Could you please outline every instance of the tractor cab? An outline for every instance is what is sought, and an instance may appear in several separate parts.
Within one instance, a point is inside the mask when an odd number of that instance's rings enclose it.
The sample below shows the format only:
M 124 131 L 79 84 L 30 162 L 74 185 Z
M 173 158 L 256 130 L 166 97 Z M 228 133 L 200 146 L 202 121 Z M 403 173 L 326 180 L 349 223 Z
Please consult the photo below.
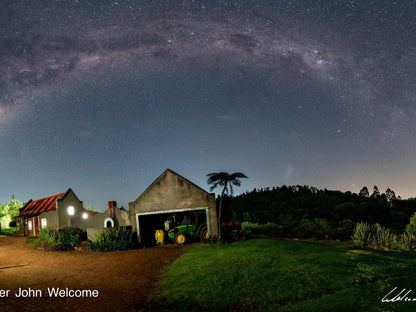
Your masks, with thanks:
M 191 215 L 186 215 L 182 221 L 180 225 L 183 226 L 187 226 L 196 225 L 200 224 L 201 215 L 199 214 L 195 214 Z M 204 217 L 205 219 L 205 214 Z
M 207 227 L 206 220 L 206 216 L 205 212 L 200 212 L 200 213 L 188 215 L 185 216 L 180 224 L 172 229 L 168 231 L 168 237 L 172 239 L 176 244 L 181 245 L 189 242 L 198 240 L 205 241 L 208 237 Z

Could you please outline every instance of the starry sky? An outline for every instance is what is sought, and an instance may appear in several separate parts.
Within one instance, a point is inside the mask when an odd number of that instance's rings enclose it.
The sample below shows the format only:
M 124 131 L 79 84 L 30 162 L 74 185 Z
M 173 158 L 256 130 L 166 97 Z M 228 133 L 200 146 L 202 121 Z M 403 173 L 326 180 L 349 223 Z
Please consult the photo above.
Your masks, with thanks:
M 414 1 L 314 1 L 310 0 L 242 1 L 207 0 L 203 1 L 95 1 L 91 0 L 41 1 L 3 0 L 0 5 L 0 202 L 7 202 L 13 195 L 22 202 L 62 192 L 71 187 L 85 204 L 104 210 L 110 199 L 125 207 L 138 196 L 168 167 L 208 190 L 205 174 L 218 171 L 242 172 L 249 176 L 237 193 L 256 188 L 296 184 L 357 192 L 364 186 L 378 185 L 381 191 L 389 187 L 403 198 L 416 196 L 416 26 Z

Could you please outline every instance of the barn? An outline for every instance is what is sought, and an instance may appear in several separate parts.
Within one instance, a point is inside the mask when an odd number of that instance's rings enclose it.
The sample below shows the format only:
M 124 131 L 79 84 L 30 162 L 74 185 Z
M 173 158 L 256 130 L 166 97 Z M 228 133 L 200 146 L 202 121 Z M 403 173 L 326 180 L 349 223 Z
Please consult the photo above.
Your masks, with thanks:
M 129 207 L 130 219 L 132 227 L 137 230 L 139 241 L 142 245 L 150 245 L 153 239 L 155 230 L 164 228 L 164 221 L 171 220 L 176 223 L 180 223 L 183 218 L 187 215 L 197 213 L 201 213 L 206 219 L 208 234 L 213 235 L 218 235 L 217 215 L 215 197 L 215 193 L 209 193 L 203 189 L 177 173 L 170 169 L 166 169 L 135 201 L 129 203 Z

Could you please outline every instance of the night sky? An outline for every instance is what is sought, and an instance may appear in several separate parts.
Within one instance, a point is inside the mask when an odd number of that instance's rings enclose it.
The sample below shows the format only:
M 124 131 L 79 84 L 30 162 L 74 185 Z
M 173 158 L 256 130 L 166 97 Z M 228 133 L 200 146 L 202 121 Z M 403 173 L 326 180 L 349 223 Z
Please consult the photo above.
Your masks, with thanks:
M 10 200 L 12 194 L 22 202 L 62 192 L 71 187 L 84 203 L 105 210 L 107 200 L 115 200 L 123 206 L 137 198 L 166 168 L 170 168 L 207 190 L 206 174 L 219 171 L 242 172 L 249 176 L 237 193 L 268 186 L 303 185 L 357 192 L 365 185 L 371 190 L 376 183 L 383 193 L 388 186 L 403 198 L 416 196 L 416 4 L 412 1 L 178 1 L 0 1 L 0 203 Z

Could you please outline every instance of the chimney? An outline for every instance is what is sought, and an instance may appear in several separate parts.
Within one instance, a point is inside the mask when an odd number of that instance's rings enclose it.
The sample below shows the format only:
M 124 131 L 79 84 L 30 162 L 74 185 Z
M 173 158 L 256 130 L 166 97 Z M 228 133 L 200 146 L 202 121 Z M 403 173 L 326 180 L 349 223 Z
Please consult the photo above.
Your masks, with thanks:
M 116 201 L 108 201 L 109 212 L 109 216 L 110 218 L 114 218 L 114 208 L 118 206 L 117 205 Z

